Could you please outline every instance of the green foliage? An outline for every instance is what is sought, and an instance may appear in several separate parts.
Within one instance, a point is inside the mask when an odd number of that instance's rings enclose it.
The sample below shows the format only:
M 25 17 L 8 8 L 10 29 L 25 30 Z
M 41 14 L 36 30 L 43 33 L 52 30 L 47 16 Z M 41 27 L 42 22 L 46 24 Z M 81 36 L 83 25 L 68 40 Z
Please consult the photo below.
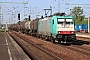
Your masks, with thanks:
M 0 32 L 5 32 L 5 29 L 2 29 L 1 27 Z
M 88 20 L 83 20 L 81 21 L 77 20 L 76 19 L 75 24 L 88 24 Z
M 76 5 L 73 9 L 69 9 L 72 11 L 70 12 L 72 16 L 73 15 L 75 17 L 77 17 L 82 16 L 83 12 L 83 8 L 82 10 L 81 7 L 78 6 L 77 8 Z
M 30 21 L 28 20 L 30 19 L 26 18 L 22 21 Z
M 87 24 L 88 22 L 89 21 L 85 20 L 85 16 L 83 14 L 83 9 L 80 9 L 82 8 L 78 6 L 77 8 L 76 6 L 71 10 L 70 15 L 74 16 L 75 24 Z

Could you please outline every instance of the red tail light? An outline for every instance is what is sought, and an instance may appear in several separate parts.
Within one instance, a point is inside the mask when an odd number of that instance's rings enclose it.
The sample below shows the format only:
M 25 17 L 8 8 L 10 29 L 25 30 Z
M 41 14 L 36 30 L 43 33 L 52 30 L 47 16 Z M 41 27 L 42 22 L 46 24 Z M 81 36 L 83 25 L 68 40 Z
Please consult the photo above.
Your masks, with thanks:
M 58 34 L 75 34 L 75 32 L 73 31 L 58 31 Z

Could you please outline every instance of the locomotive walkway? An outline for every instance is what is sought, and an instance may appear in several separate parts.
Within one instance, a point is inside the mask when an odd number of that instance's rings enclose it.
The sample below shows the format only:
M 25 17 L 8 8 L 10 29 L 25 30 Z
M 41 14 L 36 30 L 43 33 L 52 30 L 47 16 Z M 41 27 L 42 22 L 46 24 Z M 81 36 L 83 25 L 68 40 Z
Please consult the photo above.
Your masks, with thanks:
M 9 35 L 8 33 L 4 32 L 0 32 L 0 60 L 31 60 L 29 58 L 24 52 L 18 45 Z

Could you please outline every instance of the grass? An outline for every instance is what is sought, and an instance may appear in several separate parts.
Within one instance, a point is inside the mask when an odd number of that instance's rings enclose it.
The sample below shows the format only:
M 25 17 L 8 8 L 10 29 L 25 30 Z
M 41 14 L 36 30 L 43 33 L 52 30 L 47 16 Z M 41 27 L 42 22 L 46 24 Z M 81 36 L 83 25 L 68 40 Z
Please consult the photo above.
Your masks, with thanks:
M 0 32 L 5 32 L 5 29 L 0 29 Z

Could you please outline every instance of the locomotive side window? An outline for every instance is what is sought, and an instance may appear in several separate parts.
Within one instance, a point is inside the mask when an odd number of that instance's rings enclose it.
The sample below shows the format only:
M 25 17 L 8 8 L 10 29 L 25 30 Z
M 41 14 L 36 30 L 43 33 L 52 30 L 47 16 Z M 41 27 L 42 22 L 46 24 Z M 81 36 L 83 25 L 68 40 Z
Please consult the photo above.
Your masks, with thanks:
M 54 24 L 54 20 L 52 20 L 53 25 Z

